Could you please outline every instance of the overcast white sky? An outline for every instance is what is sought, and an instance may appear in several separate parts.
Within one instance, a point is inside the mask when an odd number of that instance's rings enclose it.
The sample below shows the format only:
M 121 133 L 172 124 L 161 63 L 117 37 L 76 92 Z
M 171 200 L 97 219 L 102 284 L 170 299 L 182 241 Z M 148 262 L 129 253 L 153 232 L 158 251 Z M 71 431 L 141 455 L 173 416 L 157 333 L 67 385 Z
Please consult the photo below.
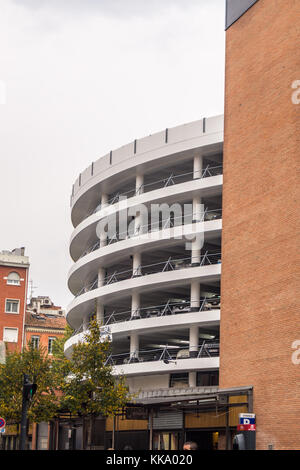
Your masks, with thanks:
M 225 22 L 225 0 L 0 0 L 0 214 L 1 218 L 0 250 L 24 246 L 30 259 L 30 277 L 36 287 L 33 295 L 49 295 L 55 303 L 65 308 L 72 298 L 67 287 L 67 273 L 72 263 L 69 256 L 68 245 L 72 230 L 69 202 L 72 185 L 79 173 L 100 156 L 133 140 L 173 126 L 210 116 L 223 113 L 224 90 Z M 6 86 L 6 102 L 1 101 L 1 91 Z

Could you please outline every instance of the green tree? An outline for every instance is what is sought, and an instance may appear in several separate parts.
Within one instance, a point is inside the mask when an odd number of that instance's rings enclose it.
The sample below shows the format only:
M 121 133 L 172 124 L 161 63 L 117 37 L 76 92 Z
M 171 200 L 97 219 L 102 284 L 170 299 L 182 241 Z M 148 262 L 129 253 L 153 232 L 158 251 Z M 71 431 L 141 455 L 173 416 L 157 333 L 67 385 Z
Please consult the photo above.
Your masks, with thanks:
M 71 363 L 69 359 L 67 359 L 64 353 L 64 345 L 67 340 L 71 337 L 74 331 L 68 324 L 65 328 L 64 334 L 62 337 L 58 338 L 53 342 L 52 351 L 52 368 L 53 376 L 57 389 L 61 392 L 63 388 L 64 384 L 66 378 L 70 372 Z
M 83 416 L 109 416 L 113 415 L 126 405 L 128 401 L 128 391 L 123 377 L 115 378 L 112 374 L 112 369 L 111 365 L 105 364 L 110 353 L 111 347 L 109 341 L 101 341 L 100 332 L 100 328 L 97 321 L 93 320 L 90 324 L 89 332 L 85 336 L 84 341 L 75 345 L 69 365 L 69 374 L 62 386 L 62 398 L 61 403 L 64 409 L 68 409 L 71 412 Z
M 64 343 L 72 335 L 72 330 L 67 326 L 64 337 L 55 341 L 53 345 L 53 359 L 49 358 L 45 348 L 35 349 L 30 342 L 26 349 L 20 353 L 14 352 L 7 355 L 5 364 L 0 364 L 0 415 L 6 419 L 9 424 L 20 423 L 21 419 L 23 380 L 23 374 L 27 374 L 31 379 L 35 378 L 38 387 L 28 409 L 28 418 L 33 423 L 47 421 L 59 416 L 60 410 L 68 410 L 71 414 L 89 418 L 89 437 L 94 417 L 100 416 L 104 417 L 114 415 L 125 406 L 129 398 L 127 388 L 123 377 L 116 378 L 112 374 L 112 367 L 106 363 L 111 349 L 110 343 L 106 341 L 101 341 L 100 328 L 96 320 L 90 323 L 90 331 L 85 336 L 84 341 L 75 345 L 71 359 L 67 359 L 64 355 Z
M 0 415 L 6 419 L 8 423 L 20 423 L 22 406 L 23 374 L 28 374 L 31 379 L 35 378 L 35 383 L 37 383 L 37 390 L 30 404 L 28 411 L 28 419 L 32 422 L 38 423 L 42 421 L 47 421 L 53 417 L 56 413 L 59 405 L 59 401 L 55 389 L 51 361 L 48 357 L 45 348 L 36 349 L 29 342 L 27 348 L 20 353 L 18 352 L 8 353 L 5 364 L 0 364 Z

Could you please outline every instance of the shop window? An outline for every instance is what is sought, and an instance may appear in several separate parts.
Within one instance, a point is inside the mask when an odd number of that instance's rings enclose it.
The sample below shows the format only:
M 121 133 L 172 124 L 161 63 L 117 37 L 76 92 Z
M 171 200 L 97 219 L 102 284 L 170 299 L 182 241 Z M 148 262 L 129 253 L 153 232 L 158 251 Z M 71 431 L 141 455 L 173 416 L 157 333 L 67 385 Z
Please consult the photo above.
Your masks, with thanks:
M 48 450 L 48 423 L 46 422 L 42 422 L 37 425 L 37 449 L 40 450 Z
M 179 433 L 177 432 L 155 432 L 153 436 L 153 449 L 156 450 L 178 450 L 179 448 Z

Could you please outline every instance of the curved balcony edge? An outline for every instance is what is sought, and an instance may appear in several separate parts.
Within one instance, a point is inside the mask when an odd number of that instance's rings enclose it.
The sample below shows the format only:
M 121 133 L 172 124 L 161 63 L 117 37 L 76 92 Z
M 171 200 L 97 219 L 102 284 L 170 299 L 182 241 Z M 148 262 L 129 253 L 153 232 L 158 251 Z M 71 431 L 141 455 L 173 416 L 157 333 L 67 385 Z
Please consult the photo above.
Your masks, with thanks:
M 90 193 L 97 192 L 97 187 L 116 175 L 124 174 L 139 165 L 144 165 L 151 164 L 152 161 L 158 161 L 177 153 L 181 153 L 194 149 L 222 145 L 223 141 L 224 115 L 219 115 L 181 125 L 168 129 L 168 136 L 166 139 L 166 130 L 134 141 L 124 146 L 101 157 L 82 172 L 80 174 L 73 185 L 70 204 L 72 221 L 75 227 L 80 217 L 82 206 L 86 205 L 86 200 L 90 198 Z
M 212 327 L 220 324 L 220 309 L 215 309 L 207 311 L 197 312 L 179 314 L 171 316 L 164 316 L 159 318 L 159 323 L 157 317 L 151 318 L 134 320 L 106 325 L 106 334 L 108 325 L 110 334 L 112 335 L 113 340 L 118 338 L 127 336 L 132 333 L 136 333 L 140 334 L 166 330 L 168 331 L 175 330 L 179 327 L 195 326 L 204 327 Z M 65 353 L 69 358 L 72 353 L 74 345 L 84 340 L 84 336 L 88 333 L 88 329 L 74 335 L 65 342 Z
M 220 362 L 219 357 L 208 357 L 206 358 L 194 358 L 178 359 L 174 362 L 167 364 L 162 361 L 145 362 L 137 363 L 125 364 L 113 366 L 112 373 L 116 376 L 122 375 L 127 377 L 158 374 L 188 372 L 204 370 L 214 370 L 219 369 Z
M 83 220 L 73 231 L 70 238 L 69 249 L 71 258 L 76 262 L 81 254 L 80 249 L 84 244 L 84 240 L 89 238 L 92 233 L 96 235 L 96 227 L 99 222 L 106 217 L 114 215 L 121 211 L 132 209 L 142 204 L 146 205 L 152 202 L 156 204 L 163 203 L 167 203 L 175 197 L 177 202 L 186 197 L 192 197 L 195 192 L 203 197 L 213 194 L 221 194 L 223 182 L 223 175 L 218 175 L 207 178 L 191 180 L 191 181 L 149 192 L 130 198 L 109 206 L 107 206 Z
M 67 308 L 67 322 L 76 330 L 82 322 L 84 316 L 91 313 L 95 308 L 95 303 L 98 298 L 103 304 L 110 303 L 117 294 L 118 298 L 130 296 L 134 290 L 140 293 L 154 291 L 167 287 L 175 287 L 179 285 L 187 284 L 193 280 L 198 279 L 203 282 L 219 280 L 221 275 L 221 264 L 214 264 L 212 265 L 198 266 L 181 269 L 175 271 L 161 272 L 133 278 L 127 279 L 100 287 L 85 293 L 74 299 Z
M 107 263 L 113 264 L 114 262 L 122 260 L 131 255 L 138 249 L 142 250 L 143 253 L 153 249 L 162 248 L 178 243 L 179 237 L 188 237 L 195 234 L 203 233 L 207 241 L 222 234 L 222 219 L 201 222 L 178 226 L 157 231 L 150 232 L 126 239 L 110 245 L 105 246 L 89 253 L 77 261 L 70 269 L 68 275 L 68 287 L 74 296 L 82 286 L 82 280 L 92 273 L 96 276 L 97 270 L 101 267 L 106 267 Z
M 64 347 L 64 354 L 69 360 L 72 354 L 74 345 L 79 344 L 77 343 L 83 342 L 85 335 L 89 332 L 87 331 L 85 332 L 81 332 L 72 336 L 65 342 Z
M 203 311 L 164 316 L 157 318 L 158 317 L 134 320 L 132 320 L 116 324 L 109 324 L 108 326 L 112 335 L 117 338 L 133 333 L 143 334 L 144 333 L 153 333 L 164 330 L 169 331 L 175 330 L 180 327 L 194 326 L 207 327 L 218 325 L 220 321 L 220 309 Z

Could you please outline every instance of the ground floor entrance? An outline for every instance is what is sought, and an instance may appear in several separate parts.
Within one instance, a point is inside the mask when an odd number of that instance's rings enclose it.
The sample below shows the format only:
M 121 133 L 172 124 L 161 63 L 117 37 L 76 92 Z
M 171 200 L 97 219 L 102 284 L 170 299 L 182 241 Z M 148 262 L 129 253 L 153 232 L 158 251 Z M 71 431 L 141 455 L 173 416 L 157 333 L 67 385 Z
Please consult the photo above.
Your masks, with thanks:
M 211 429 L 202 430 L 204 429 L 161 430 L 153 432 L 152 451 L 161 450 L 166 451 L 179 450 L 183 449 L 184 442 L 189 441 L 195 442 L 198 446 L 198 450 L 225 450 L 226 429 L 221 428 L 217 430 Z M 112 432 L 106 432 L 105 447 L 107 449 L 112 447 L 116 450 L 149 450 L 150 446 L 150 434 L 149 430 L 139 431 L 116 431 L 114 437 Z M 228 432 L 229 439 L 231 442 L 237 430 L 231 428 Z
M 179 432 L 154 432 L 153 439 L 153 450 L 179 450 L 180 434 Z
M 186 431 L 186 436 L 185 441 L 192 441 L 197 443 L 199 451 L 200 450 L 218 450 L 219 446 L 219 437 L 220 433 L 218 432 L 207 431 L 199 430 L 192 430 L 190 431 Z
M 175 432 L 177 431 L 169 432 L 171 431 L 154 432 L 153 437 L 153 450 L 179 450 L 183 448 L 184 442 L 188 441 L 192 441 L 197 443 L 199 450 L 217 450 L 218 448 L 219 432 L 206 431 L 200 430 L 194 430 L 192 431 L 185 431 Z

